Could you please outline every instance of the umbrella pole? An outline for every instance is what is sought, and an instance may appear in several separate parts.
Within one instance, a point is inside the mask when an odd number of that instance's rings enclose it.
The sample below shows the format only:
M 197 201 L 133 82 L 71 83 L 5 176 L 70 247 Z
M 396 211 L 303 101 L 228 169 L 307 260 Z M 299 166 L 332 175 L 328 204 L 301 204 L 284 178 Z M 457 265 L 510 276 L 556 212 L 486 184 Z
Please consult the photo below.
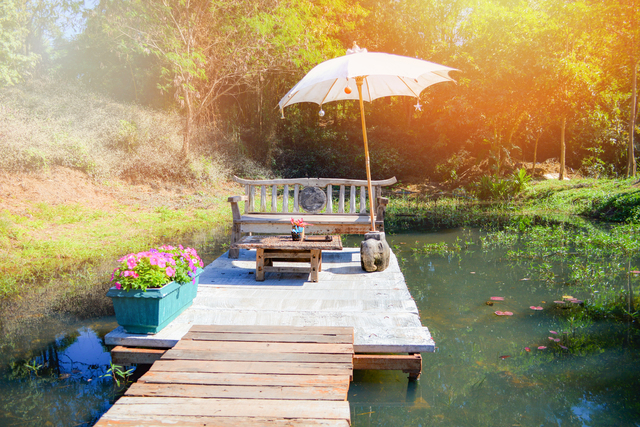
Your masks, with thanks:
M 366 168 L 368 189 L 370 210 L 371 230 L 376 232 L 374 216 L 374 207 L 372 187 L 371 181 L 370 164 L 367 135 L 366 126 L 364 107 L 362 93 L 362 88 L 364 77 L 360 76 L 356 77 L 356 81 L 359 97 L 362 127 L 365 155 Z

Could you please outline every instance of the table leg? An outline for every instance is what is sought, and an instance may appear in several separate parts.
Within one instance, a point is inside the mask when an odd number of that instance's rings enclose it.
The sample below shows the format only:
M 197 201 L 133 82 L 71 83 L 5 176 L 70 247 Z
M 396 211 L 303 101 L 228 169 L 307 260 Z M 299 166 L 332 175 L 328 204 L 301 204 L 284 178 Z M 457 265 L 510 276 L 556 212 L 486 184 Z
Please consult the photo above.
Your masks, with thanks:
M 255 280 L 258 281 L 264 281 L 265 279 L 264 262 L 264 249 L 257 249 L 256 258 L 256 265 Z
M 318 282 L 319 260 L 321 251 L 317 249 L 310 249 L 310 272 L 309 281 L 314 282 Z

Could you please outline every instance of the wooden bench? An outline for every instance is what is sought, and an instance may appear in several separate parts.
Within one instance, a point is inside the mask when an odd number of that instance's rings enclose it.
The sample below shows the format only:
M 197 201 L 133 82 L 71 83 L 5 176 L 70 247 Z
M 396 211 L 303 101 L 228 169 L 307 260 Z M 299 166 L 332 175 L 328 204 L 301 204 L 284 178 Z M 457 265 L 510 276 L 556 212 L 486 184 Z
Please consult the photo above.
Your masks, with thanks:
M 234 243 L 238 242 L 244 233 L 269 234 L 286 234 L 291 232 L 290 218 L 301 218 L 312 225 L 306 229 L 306 234 L 364 234 L 371 231 L 367 185 L 367 180 L 353 180 L 326 178 L 309 178 L 258 180 L 251 180 L 234 177 L 235 181 L 245 186 L 245 195 L 228 197 L 231 204 L 233 220 L 229 258 L 239 257 L 239 249 L 234 247 Z M 374 219 L 377 231 L 384 231 L 384 217 L 388 199 L 382 196 L 382 187 L 394 184 L 398 181 L 395 177 L 385 180 L 372 181 L 374 208 Z M 239 202 L 244 202 L 244 213 L 241 213 Z M 256 209 L 256 199 L 259 199 L 259 209 Z M 333 198 L 337 193 L 337 200 Z

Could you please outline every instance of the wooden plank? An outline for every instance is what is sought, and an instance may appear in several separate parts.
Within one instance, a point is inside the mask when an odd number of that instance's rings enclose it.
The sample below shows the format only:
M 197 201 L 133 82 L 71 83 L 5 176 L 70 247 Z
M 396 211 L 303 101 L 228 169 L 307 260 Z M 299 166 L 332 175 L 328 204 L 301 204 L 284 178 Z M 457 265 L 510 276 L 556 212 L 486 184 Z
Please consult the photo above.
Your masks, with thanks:
M 353 353 L 353 344 L 315 343 L 283 342 L 254 342 L 232 341 L 216 341 L 182 340 L 171 350 L 199 350 L 220 352 L 239 351 L 247 353 L 276 353 L 274 352 L 286 353 L 349 354 Z
M 259 336 L 267 334 L 287 334 L 293 336 L 301 336 L 310 337 L 314 335 L 323 336 L 346 335 L 353 334 L 353 327 L 325 326 L 304 326 L 300 327 L 280 325 L 193 325 L 189 332 L 226 333 L 231 332 L 241 334 L 255 334 Z
M 342 179 L 332 178 L 301 178 L 279 179 L 273 179 L 257 180 L 245 179 L 234 176 L 233 180 L 241 184 L 248 185 L 268 185 L 277 184 L 281 185 L 286 184 L 296 184 L 304 186 L 325 187 L 330 184 L 337 185 L 355 185 L 360 186 L 369 184 L 367 180 Z M 371 183 L 375 186 L 386 186 L 395 184 L 397 180 L 394 176 L 393 178 L 382 180 L 372 180 Z
M 257 362 L 285 362 L 343 364 L 352 362 L 350 354 L 324 354 L 314 353 L 310 354 L 304 353 L 267 353 L 263 354 L 257 353 L 247 353 L 223 352 L 196 350 L 181 350 L 173 348 L 166 352 L 161 358 L 161 360 L 193 360 L 216 361 L 234 361 Z
M 359 213 L 363 214 L 367 212 L 366 203 L 366 187 L 364 186 L 360 186 L 360 208 Z
M 167 351 L 163 349 L 157 349 L 141 348 L 143 349 L 125 347 L 121 346 L 116 346 L 111 351 L 111 355 L 112 363 L 119 365 L 126 366 L 136 364 L 151 364 L 160 359 L 162 355 Z
M 261 185 L 261 190 L 260 207 L 260 211 L 262 212 L 266 212 L 266 187 L 265 185 Z
M 269 417 L 303 419 L 350 419 L 349 403 L 344 401 L 282 400 L 252 399 L 218 399 L 196 398 L 154 397 L 134 397 L 124 396 L 108 411 L 114 415 L 127 414 L 133 415 L 172 416 L 218 416 L 227 417 L 239 414 L 246 417 Z
M 270 235 L 264 235 L 246 236 L 240 240 L 234 243 L 234 247 L 238 248 L 253 249 L 267 249 L 274 252 L 278 251 L 299 252 L 307 251 L 312 249 L 331 250 L 340 250 L 343 248 L 340 236 L 331 236 L 318 239 L 307 239 L 296 241 L 292 240 L 290 233 L 289 235 L 280 235 L 276 236 Z
M 255 212 L 255 186 L 251 185 L 249 191 L 249 213 Z
M 274 212 L 278 212 L 277 205 L 277 186 L 274 184 L 271 189 L 271 211 Z
M 156 397 L 214 398 L 223 399 L 249 399 L 310 400 L 325 400 L 344 401 L 348 391 L 348 386 L 280 386 L 226 385 L 222 386 L 214 385 L 186 384 L 156 384 L 136 382 L 132 384 L 125 394 L 127 396 Z
M 283 213 L 288 213 L 289 211 L 289 184 L 285 184 L 284 187 L 283 194 L 284 192 L 283 199 Z
M 341 364 L 333 363 L 314 363 L 270 362 L 232 361 L 216 361 L 186 360 L 181 362 L 178 366 L 170 360 L 159 360 L 152 365 L 149 371 L 188 372 L 227 373 L 270 374 L 293 374 L 316 375 L 351 375 L 352 369 L 352 363 L 345 363 Z
M 293 211 L 294 213 L 298 213 L 299 211 L 299 199 L 298 201 L 299 193 L 299 186 L 300 185 L 296 184 L 294 186 L 294 204 Z
M 353 356 L 354 370 L 400 370 L 406 373 L 420 373 L 422 368 L 422 358 L 420 354 L 406 355 L 383 355 L 357 354 Z
M 213 332 L 193 332 L 191 331 L 182 338 L 182 341 L 189 340 L 216 341 L 216 342 L 229 341 L 241 341 L 287 343 L 320 343 L 343 344 L 351 344 L 353 340 L 353 334 L 349 335 L 345 334 L 318 335 L 310 334 L 291 334 L 279 333 L 267 334 L 255 333 L 247 334 L 232 332 L 225 333 Z M 118 347 L 123 349 L 126 347 Z
M 332 185 L 330 184 L 326 186 L 327 202 L 325 213 L 325 214 L 329 214 L 333 213 L 333 209 L 332 190 Z
M 345 187 L 344 185 L 340 185 L 339 190 L 339 197 L 338 214 L 344 214 L 345 193 Z
M 344 419 L 329 420 L 315 419 L 279 419 L 271 417 L 246 417 L 242 416 L 234 417 L 202 417 L 180 416 L 167 416 L 145 415 L 143 419 L 141 415 L 116 414 L 107 412 L 95 426 L 104 427 L 165 427 L 169 426 L 190 427 L 215 426 L 216 427 L 236 427 L 240 426 L 247 427 L 349 427 L 349 421 Z
M 351 214 L 356 213 L 356 187 L 355 185 L 351 185 L 350 190 L 350 212 Z
M 312 375 L 290 374 L 266 374 L 232 373 L 184 372 L 156 371 L 148 371 L 137 381 L 158 384 L 169 384 L 173 383 L 188 384 L 215 385 L 240 385 L 263 386 L 307 386 L 311 385 L 316 386 L 337 386 L 348 387 L 350 382 L 347 375 Z
M 272 258 L 281 259 L 304 260 L 310 261 L 311 255 L 309 251 L 301 252 L 272 252 L 272 250 L 268 250 L 270 251 L 264 253 L 264 258 L 267 259 L 274 259 Z

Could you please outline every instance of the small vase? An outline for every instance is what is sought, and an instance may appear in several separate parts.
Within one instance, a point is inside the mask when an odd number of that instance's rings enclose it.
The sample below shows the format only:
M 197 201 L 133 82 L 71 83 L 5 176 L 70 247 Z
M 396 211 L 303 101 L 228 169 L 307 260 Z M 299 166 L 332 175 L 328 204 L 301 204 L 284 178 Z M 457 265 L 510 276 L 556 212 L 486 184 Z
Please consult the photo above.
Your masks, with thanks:
M 304 239 L 305 230 L 304 227 L 293 226 L 291 232 L 292 240 L 295 241 L 300 241 Z

